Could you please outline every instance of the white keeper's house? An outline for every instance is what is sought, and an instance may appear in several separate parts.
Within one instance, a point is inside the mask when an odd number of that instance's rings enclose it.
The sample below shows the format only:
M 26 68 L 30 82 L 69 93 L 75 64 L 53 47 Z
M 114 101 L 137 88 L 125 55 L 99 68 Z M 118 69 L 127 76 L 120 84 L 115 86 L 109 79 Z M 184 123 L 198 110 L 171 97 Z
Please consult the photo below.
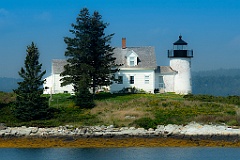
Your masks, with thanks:
M 114 93 L 119 91 L 125 88 L 134 88 L 145 91 L 151 93 L 158 91 L 161 93 L 168 92 L 174 92 L 177 94 L 188 94 L 192 92 L 191 77 L 191 58 L 193 58 L 193 50 L 187 50 L 187 43 L 183 40 L 181 34 L 178 39 L 173 45 L 173 49 L 168 51 L 168 56 L 170 60 L 170 66 L 157 66 L 155 52 L 154 47 L 149 46 L 145 47 L 126 47 L 126 38 L 122 38 L 122 47 L 118 47 L 114 49 L 114 57 L 116 57 L 116 64 L 123 64 L 119 69 L 119 71 L 114 74 L 115 78 L 119 80 L 118 81 L 109 86 L 108 85 L 110 92 Z M 44 88 L 44 94 L 70 93 L 74 93 L 73 90 L 73 86 L 71 85 L 61 87 L 60 74 L 63 70 L 63 66 L 67 64 L 66 60 L 56 60 L 52 60 L 52 71 L 51 75 L 45 79 Z

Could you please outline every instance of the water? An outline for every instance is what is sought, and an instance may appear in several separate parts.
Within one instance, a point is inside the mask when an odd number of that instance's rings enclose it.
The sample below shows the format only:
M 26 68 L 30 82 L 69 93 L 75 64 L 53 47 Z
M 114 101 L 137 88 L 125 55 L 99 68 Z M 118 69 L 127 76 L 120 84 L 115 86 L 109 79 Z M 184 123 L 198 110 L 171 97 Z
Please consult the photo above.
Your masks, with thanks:
M 36 149 L 0 149 L 0 160 L 159 160 L 157 159 L 166 160 L 226 160 L 236 160 L 240 159 L 240 148 L 171 148 L 165 147 L 167 148 L 99 148 L 82 149 L 76 148 L 58 148 Z

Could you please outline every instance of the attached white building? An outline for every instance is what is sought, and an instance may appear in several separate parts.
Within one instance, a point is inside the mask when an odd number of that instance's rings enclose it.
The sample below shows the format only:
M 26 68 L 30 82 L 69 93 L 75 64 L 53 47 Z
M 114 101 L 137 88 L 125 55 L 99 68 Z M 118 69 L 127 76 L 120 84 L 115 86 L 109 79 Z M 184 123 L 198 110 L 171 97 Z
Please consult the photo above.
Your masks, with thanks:
M 182 40 L 182 36 L 179 36 L 179 40 L 175 42 L 173 50 L 168 50 L 168 56 L 170 59 L 170 66 L 157 66 L 155 52 L 154 47 L 127 47 L 125 38 L 122 39 L 122 47 L 114 48 L 114 57 L 116 57 L 116 64 L 122 64 L 119 71 L 114 74 L 115 78 L 119 80 L 115 82 L 109 86 L 111 93 L 118 92 L 123 89 L 130 88 L 134 88 L 145 91 L 151 93 L 158 91 L 162 93 L 165 92 L 174 92 L 178 94 L 188 94 L 192 92 L 191 83 L 191 59 L 193 56 L 193 50 L 187 50 L 187 43 Z M 60 74 L 63 70 L 63 66 L 67 64 L 66 60 L 52 60 L 52 75 L 46 78 L 46 81 L 44 85 L 44 94 L 69 93 L 74 93 L 72 85 L 61 87 Z
M 61 87 L 61 83 L 60 79 L 63 78 L 59 75 L 64 71 L 64 65 L 68 64 L 66 60 L 57 59 L 53 59 L 55 60 L 52 60 L 52 71 L 51 76 L 47 77 L 43 86 L 44 86 L 44 90 L 43 94 L 50 94 L 65 93 L 69 93 L 73 94 L 74 93 L 72 85 L 62 86 Z

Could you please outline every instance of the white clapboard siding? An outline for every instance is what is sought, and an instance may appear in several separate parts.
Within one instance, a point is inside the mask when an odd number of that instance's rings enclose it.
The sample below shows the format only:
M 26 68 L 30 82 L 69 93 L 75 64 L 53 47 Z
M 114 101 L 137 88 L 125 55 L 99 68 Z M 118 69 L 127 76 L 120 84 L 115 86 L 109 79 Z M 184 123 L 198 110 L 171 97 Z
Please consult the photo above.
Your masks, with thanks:
M 118 76 L 122 76 L 123 78 L 123 84 L 119 84 L 116 82 L 113 83 L 110 87 L 110 91 L 113 93 L 117 92 L 123 89 L 124 88 L 131 88 L 135 87 L 136 89 L 143 90 L 147 92 L 151 92 L 152 93 L 154 92 L 155 78 L 154 71 L 153 69 L 145 70 L 127 70 L 121 69 L 120 71 L 115 74 L 115 78 L 118 78 Z M 130 84 L 130 76 L 134 76 L 134 84 Z M 147 84 L 146 85 L 145 76 L 149 76 L 149 80 Z

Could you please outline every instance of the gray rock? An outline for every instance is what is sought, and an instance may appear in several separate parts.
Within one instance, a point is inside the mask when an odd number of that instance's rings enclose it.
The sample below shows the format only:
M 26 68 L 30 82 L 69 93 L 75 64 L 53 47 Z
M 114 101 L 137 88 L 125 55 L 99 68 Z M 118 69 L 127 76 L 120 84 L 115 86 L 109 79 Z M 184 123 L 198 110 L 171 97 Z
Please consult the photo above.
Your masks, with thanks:
M 107 128 L 107 129 L 114 128 L 114 125 L 109 125 Z
M 168 124 L 168 125 L 164 127 L 164 134 L 168 135 L 175 134 L 179 134 L 181 130 L 180 131 L 181 126 L 170 124 Z
M 0 136 L 4 136 L 6 134 L 5 130 L 0 130 Z
M 80 129 L 79 133 L 82 135 L 87 133 L 87 128 L 84 128 Z
M 130 128 L 126 127 L 122 127 L 121 126 L 120 131 L 128 130 Z
M 29 127 L 30 130 L 31 128 L 31 133 L 35 134 L 36 133 L 38 132 L 38 127 Z
M 0 137 L 9 136 L 40 136 L 44 137 L 53 136 L 67 136 L 72 137 L 77 136 L 86 137 L 130 137 L 134 136 L 143 137 L 151 137 L 162 136 L 166 137 L 173 136 L 171 137 L 198 138 L 205 138 L 220 139 L 218 138 L 226 139 L 230 137 L 233 139 L 239 139 L 240 135 L 240 129 L 236 127 L 230 127 L 223 125 L 203 125 L 196 123 L 190 123 L 186 126 L 178 125 L 174 125 L 170 124 L 165 126 L 161 125 L 157 126 L 157 129 L 148 128 L 150 129 L 146 130 L 143 128 L 128 127 L 116 128 L 112 125 L 107 127 L 103 126 L 90 126 L 82 128 L 72 128 L 72 126 L 63 126 L 48 128 L 28 127 L 24 126 L 20 127 L 7 127 L 4 129 L 0 130 Z
M 32 130 L 28 128 L 24 129 L 20 129 L 17 134 L 17 135 L 22 136 L 29 136 L 30 135 Z
M 0 130 L 5 130 L 7 128 L 4 123 L 0 123 Z
M 164 125 L 157 125 L 157 129 L 162 130 L 164 129 Z
M 154 129 L 153 128 L 149 128 L 148 131 L 154 131 Z

